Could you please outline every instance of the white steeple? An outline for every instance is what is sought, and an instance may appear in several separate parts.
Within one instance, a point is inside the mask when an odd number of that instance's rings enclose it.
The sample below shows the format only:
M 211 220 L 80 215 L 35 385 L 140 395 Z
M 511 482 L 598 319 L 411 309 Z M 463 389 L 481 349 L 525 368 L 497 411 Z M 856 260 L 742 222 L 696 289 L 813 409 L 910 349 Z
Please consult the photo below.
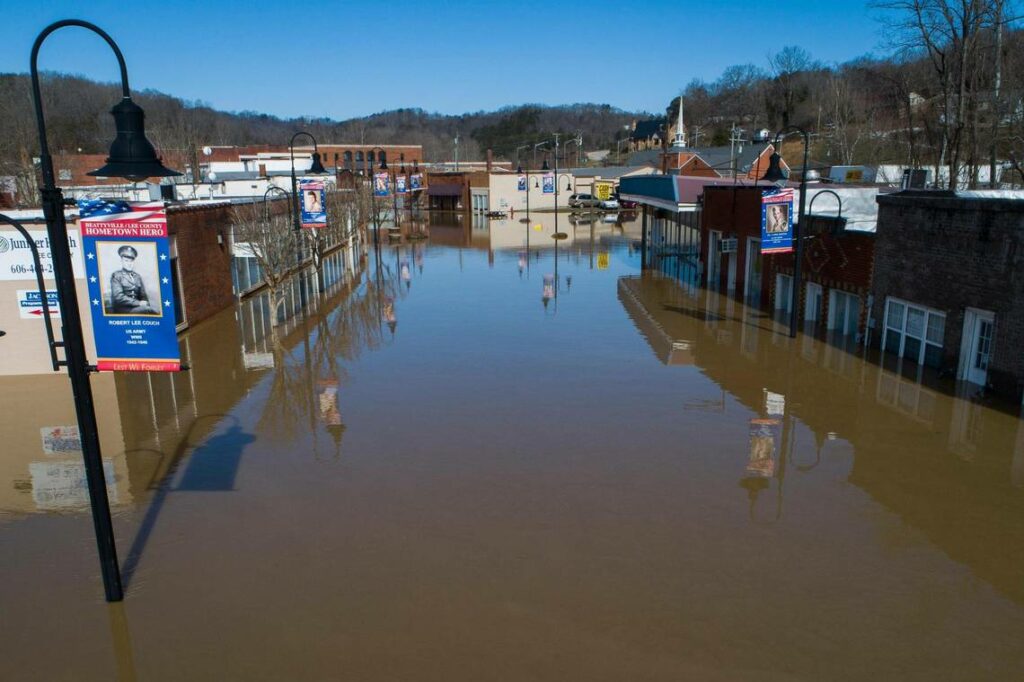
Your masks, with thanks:
M 684 124 L 683 110 L 684 106 L 682 92 L 679 98 L 679 104 L 677 122 L 677 129 L 674 138 L 673 147 L 686 148 L 686 138 Z

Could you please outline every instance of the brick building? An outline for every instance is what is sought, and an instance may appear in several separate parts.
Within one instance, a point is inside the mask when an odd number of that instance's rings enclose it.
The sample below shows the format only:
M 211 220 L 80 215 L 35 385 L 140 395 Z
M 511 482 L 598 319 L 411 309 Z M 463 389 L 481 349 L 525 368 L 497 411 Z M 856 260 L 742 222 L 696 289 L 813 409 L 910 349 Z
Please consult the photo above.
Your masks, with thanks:
M 65 187 L 109 185 L 123 185 L 131 183 L 123 178 L 113 178 L 90 176 L 89 172 L 104 166 L 107 160 L 107 154 L 61 153 L 54 154 L 53 162 L 58 186 Z M 187 170 L 189 162 L 187 153 L 182 150 L 158 150 L 163 163 L 168 167 L 183 173 Z
M 798 301 L 798 313 L 804 322 L 852 338 L 860 338 L 866 330 L 868 300 L 874 263 L 874 199 L 878 190 L 874 188 L 841 190 L 845 220 L 836 220 L 825 216 L 835 214 L 835 201 L 826 210 L 824 198 L 816 207 L 818 211 L 812 216 L 810 208 L 823 188 L 808 188 L 808 215 L 802 236 L 805 240 L 801 290 Z M 794 258 L 793 253 L 765 254 L 760 253 L 762 195 L 767 186 L 709 185 L 704 188 L 701 224 L 702 259 L 705 265 L 703 283 L 711 289 L 737 294 L 754 305 L 788 313 L 791 305 Z M 797 191 L 795 205 L 800 199 Z
M 168 208 L 168 229 L 171 241 L 172 273 L 177 281 L 176 294 L 179 310 L 179 326 L 193 325 L 208 318 L 232 304 L 233 296 L 229 241 L 230 227 L 233 208 L 227 203 L 209 205 L 192 205 L 172 206 Z
M 879 219 L 874 271 L 872 316 L 875 326 L 873 342 L 905 361 L 933 367 L 962 381 L 992 388 L 995 392 L 1019 401 L 1024 381 L 1024 291 L 1024 193 L 995 191 L 953 192 L 912 190 L 878 197 Z

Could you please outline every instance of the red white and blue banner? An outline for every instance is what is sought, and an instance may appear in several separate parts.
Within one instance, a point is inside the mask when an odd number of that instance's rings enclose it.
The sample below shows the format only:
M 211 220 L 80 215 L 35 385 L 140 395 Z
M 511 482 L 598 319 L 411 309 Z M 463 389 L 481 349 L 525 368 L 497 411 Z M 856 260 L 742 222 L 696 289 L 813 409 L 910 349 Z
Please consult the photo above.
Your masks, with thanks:
M 528 191 L 528 180 L 526 174 L 520 174 L 517 178 L 517 191 L 524 192 Z
M 555 189 L 555 179 L 553 173 L 548 173 L 543 176 L 542 184 L 543 192 L 544 194 L 554 193 Z
M 410 188 L 412 192 L 418 191 L 422 189 L 422 174 L 415 173 L 410 176 Z
M 397 175 L 395 185 L 395 190 L 397 194 L 403 194 L 407 193 L 407 189 L 406 178 L 404 175 Z
M 793 214 L 794 190 L 790 188 L 782 189 L 764 189 L 762 195 L 761 236 L 761 253 L 766 254 L 791 252 L 793 248 Z
M 374 183 L 373 192 L 374 196 L 382 197 L 390 195 L 390 180 L 388 172 L 379 172 L 374 175 Z
M 314 180 L 304 179 L 299 182 L 301 213 L 301 224 L 303 228 L 325 228 L 327 223 L 327 215 L 325 205 L 325 183 L 321 180 Z
M 176 329 L 174 296 L 166 212 L 163 202 L 131 202 L 103 199 L 79 200 L 80 226 L 98 367 L 102 371 L 180 371 L 180 358 Z

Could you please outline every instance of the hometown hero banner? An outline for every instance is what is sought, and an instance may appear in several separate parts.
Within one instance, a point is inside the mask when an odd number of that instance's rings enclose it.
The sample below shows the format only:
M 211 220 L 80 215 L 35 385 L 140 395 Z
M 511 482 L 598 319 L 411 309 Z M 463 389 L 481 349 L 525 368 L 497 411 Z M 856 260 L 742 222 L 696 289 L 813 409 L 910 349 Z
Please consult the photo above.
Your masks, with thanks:
M 389 196 L 390 192 L 390 178 L 388 172 L 379 172 L 374 175 L 374 179 L 373 192 L 374 196 L 383 197 Z
M 761 237 L 761 253 L 766 254 L 791 252 L 793 248 L 793 215 L 794 189 L 779 189 L 764 190 L 762 196 Z
M 325 206 L 325 186 L 323 181 L 317 180 L 301 180 L 299 184 L 301 204 L 301 224 L 303 228 L 325 228 L 327 223 L 327 216 Z
M 406 177 L 403 175 L 397 175 L 395 183 L 395 190 L 397 194 L 407 194 L 407 188 Z
M 80 226 L 98 367 L 102 371 L 179 371 L 180 367 L 166 212 L 163 202 L 132 202 L 98 199 L 79 200 Z

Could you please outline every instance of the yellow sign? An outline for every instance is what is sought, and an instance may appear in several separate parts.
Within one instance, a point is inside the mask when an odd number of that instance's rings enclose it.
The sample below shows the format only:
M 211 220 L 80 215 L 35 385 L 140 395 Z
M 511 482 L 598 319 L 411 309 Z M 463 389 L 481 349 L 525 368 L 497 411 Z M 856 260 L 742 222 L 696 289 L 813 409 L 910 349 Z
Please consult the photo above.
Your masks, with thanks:
M 542 225 L 538 223 L 539 224 L 535 224 L 533 229 L 536 231 L 540 231 L 543 229 Z
M 599 270 L 605 270 L 609 268 L 610 254 L 607 252 L 598 252 L 597 265 Z
M 845 182 L 859 182 L 863 180 L 863 170 L 859 169 L 852 169 L 846 171 L 845 176 Z
M 612 183 L 600 182 L 595 183 L 595 195 L 598 200 L 604 201 L 610 199 L 612 195 L 614 187 Z

